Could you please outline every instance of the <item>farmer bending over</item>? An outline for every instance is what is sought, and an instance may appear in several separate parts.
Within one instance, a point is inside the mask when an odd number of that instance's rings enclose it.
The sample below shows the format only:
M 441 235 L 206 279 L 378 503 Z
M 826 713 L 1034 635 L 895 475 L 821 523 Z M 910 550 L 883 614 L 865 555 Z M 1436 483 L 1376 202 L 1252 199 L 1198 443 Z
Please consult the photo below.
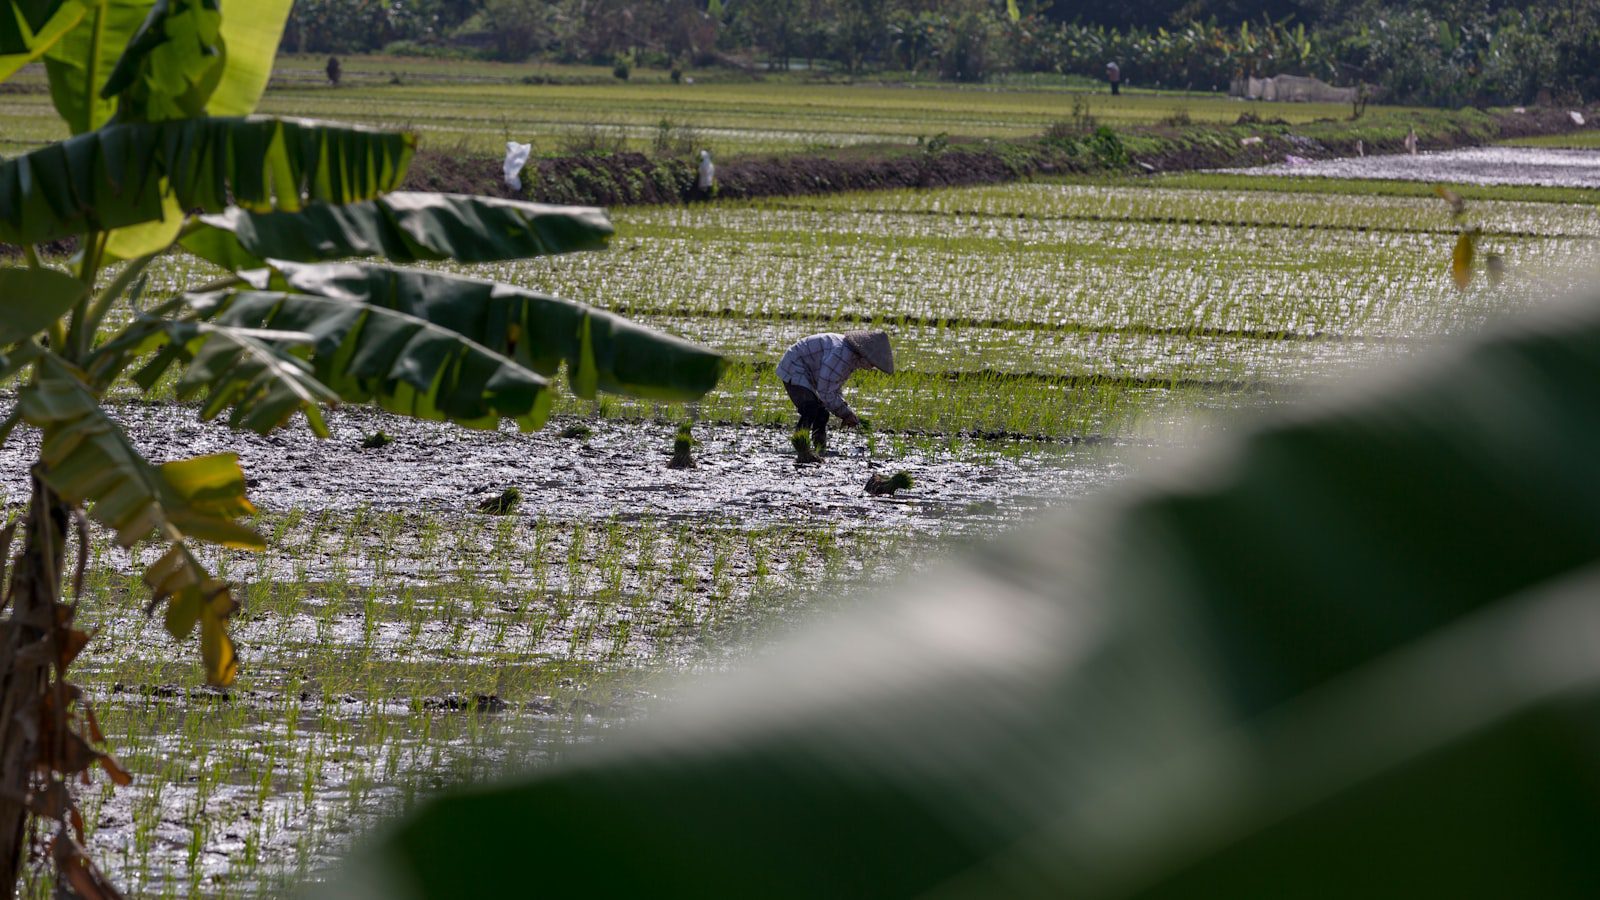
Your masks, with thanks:
M 893 374 L 894 364 L 889 338 L 884 331 L 857 331 L 844 334 L 822 333 L 807 337 L 790 346 L 778 363 L 777 372 L 800 415 L 797 429 L 810 431 L 813 446 L 820 450 L 826 443 L 827 424 L 830 411 L 838 416 L 847 428 L 859 425 L 859 419 L 842 396 L 842 386 L 857 369 L 872 368 Z

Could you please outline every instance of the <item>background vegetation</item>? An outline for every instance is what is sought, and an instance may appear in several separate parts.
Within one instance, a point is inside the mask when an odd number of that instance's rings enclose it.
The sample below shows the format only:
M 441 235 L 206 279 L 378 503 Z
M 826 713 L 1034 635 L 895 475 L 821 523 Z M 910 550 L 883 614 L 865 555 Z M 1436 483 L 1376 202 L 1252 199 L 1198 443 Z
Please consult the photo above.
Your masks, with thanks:
M 646 4 L 609 0 L 310 0 L 296 4 L 287 47 L 303 52 L 387 52 L 479 56 L 516 61 L 533 55 L 610 66 L 619 77 L 631 77 L 635 64 L 678 69 L 719 64 L 748 69 L 821 69 L 852 74 L 906 72 L 962 81 L 981 81 L 1016 72 L 1103 78 L 1105 62 L 1116 59 L 1131 84 L 1200 89 L 1224 88 L 1239 75 L 1308 74 L 1343 84 L 1368 83 L 1386 101 L 1443 105 L 1529 103 L 1545 92 L 1554 98 L 1591 99 L 1600 94 L 1600 1 L 1546 0 L 1517 4 L 1488 0 L 1432 0 L 1420 3 L 1386 3 L 1375 0 L 1161 0 L 1095 5 L 1023 0 L 1020 20 L 1012 21 L 1000 0 L 667 0 Z

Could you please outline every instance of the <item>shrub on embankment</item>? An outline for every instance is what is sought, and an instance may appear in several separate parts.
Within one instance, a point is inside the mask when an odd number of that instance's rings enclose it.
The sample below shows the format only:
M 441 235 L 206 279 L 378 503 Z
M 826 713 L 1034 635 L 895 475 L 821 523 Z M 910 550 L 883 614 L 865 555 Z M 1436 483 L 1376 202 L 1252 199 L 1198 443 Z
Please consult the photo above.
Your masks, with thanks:
M 1532 109 L 1524 113 L 1494 113 L 1467 109 L 1374 113 L 1355 121 L 1325 120 L 1297 125 L 1243 117 L 1233 125 L 1156 125 L 1123 130 L 1074 128 L 1066 123 L 1042 137 L 1019 140 L 952 141 L 921 147 L 895 145 L 846 148 L 822 153 L 750 156 L 718 163 L 716 197 L 736 199 L 880 189 L 957 186 L 1005 182 L 1041 175 L 1083 173 L 1164 172 L 1282 162 L 1286 155 L 1321 158 L 1356 155 L 1358 146 L 1367 154 L 1402 152 L 1408 129 L 1415 128 L 1421 149 L 1436 150 L 1485 144 L 1500 139 L 1567 132 L 1576 129 L 1565 109 Z M 500 178 L 500 159 L 459 152 L 421 150 L 406 181 L 409 189 L 512 196 L 546 202 L 608 206 L 692 202 L 709 198 L 696 185 L 695 161 L 686 157 L 656 157 L 633 153 L 546 158 L 530 164 L 521 193 L 512 193 Z M 1589 120 L 1600 119 L 1600 111 L 1591 107 Z

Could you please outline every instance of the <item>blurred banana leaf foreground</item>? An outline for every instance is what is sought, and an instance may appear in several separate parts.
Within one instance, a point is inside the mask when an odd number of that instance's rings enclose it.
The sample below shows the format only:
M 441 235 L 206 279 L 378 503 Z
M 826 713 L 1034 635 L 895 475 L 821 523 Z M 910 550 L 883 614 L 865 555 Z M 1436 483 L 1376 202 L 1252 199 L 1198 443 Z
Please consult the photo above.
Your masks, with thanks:
M 576 761 L 508 783 L 467 788 L 427 803 L 356 856 L 324 887 L 324 896 L 979 897 L 1595 897 L 1600 887 L 1600 476 L 1600 293 L 1434 356 L 1374 388 L 1255 427 L 1184 468 L 1126 487 L 1071 517 L 1044 523 L 788 644 L 746 672 L 716 681 Z

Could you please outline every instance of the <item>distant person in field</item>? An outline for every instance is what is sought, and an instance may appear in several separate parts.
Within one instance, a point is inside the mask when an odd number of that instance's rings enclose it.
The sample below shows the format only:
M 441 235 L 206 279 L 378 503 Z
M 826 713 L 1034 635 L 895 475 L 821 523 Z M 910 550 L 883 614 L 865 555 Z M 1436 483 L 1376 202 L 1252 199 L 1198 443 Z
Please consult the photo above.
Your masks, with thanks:
M 702 192 L 709 195 L 715 186 L 715 166 L 709 149 L 702 149 L 700 159 L 697 180 L 697 187 Z
M 853 373 L 860 369 L 874 368 L 892 374 L 895 368 L 889 337 L 884 331 L 856 331 L 843 334 L 821 333 L 804 338 L 788 348 L 778 364 L 777 373 L 799 414 L 798 430 L 809 430 L 813 446 L 819 451 L 826 446 L 829 413 L 837 415 L 846 427 L 856 427 L 861 421 L 842 396 L 842 388 Z
M 342 67 L 339 59 L 335 56 L 330 56 L 327 61 L 325 69 L 327 78 L 330 84 L 337 87 L 340 83 L 342 75 Z
M 1111 95 L 1118 95 L 1120 91 L 1121 74 L 1119 65 L 1114 61 L 1106 63 L 1106 75 L 1110 88 Z

